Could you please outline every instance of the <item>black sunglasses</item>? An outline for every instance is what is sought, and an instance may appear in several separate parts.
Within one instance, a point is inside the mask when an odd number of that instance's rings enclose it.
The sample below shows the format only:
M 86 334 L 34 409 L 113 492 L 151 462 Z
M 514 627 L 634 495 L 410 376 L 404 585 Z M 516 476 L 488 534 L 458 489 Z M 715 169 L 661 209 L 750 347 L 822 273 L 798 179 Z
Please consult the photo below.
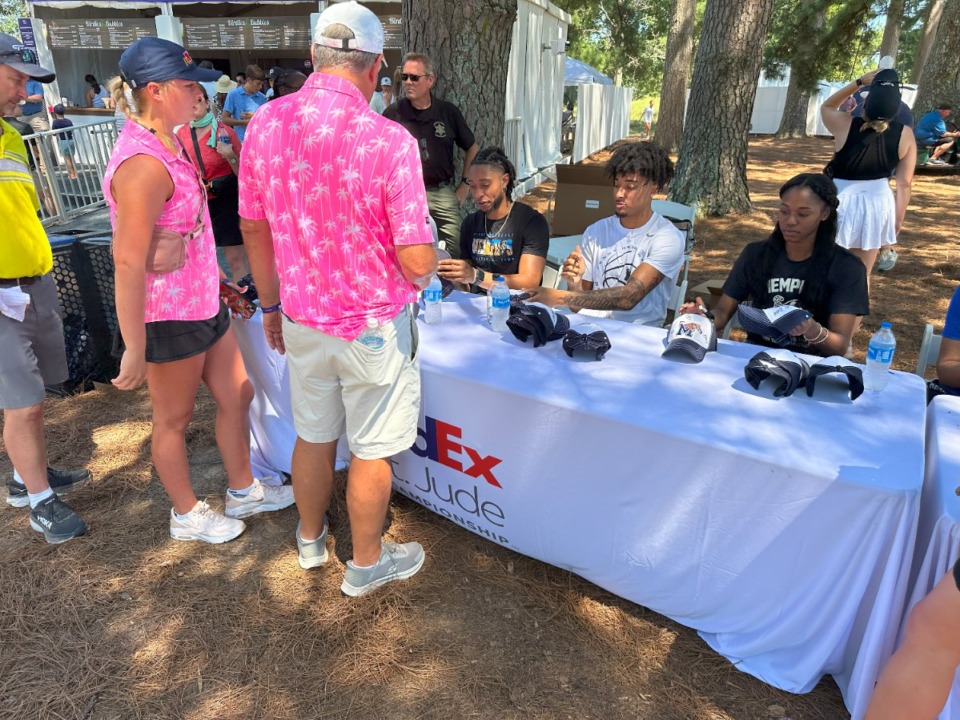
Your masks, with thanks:
M 38 64 L 38 58 L 35 52 L 31 49 L 20 46 L 13 46 L 13 51 L 0 55 L 0 59 L 8 60 L 12 59 L 17 60 L 26 64 Z
M 404 73 L 400 76 L 402 81 L 419 82 L 422 78 L 427 77 L 427 75 L 423 75 Z

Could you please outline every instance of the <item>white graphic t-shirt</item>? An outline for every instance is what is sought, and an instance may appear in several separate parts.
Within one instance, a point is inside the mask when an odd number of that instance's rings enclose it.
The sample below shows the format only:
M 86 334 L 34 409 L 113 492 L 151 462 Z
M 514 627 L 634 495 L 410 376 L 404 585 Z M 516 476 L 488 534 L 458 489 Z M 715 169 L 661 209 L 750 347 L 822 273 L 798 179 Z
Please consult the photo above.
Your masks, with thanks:
M 659 271 L 664 277 L 654 289 L 630 311 L 613 311 L 613 318 L 623 321 L 658 326 L 663 324 L 676 277 L 682 267 L 685 246 L 683 234 L 668 220 L 658 213 L 653 213 L 651 219 L 642 227 L 630 230 L 622 226 L 618 217 L 611 216 L 589 226 L 584 233 L 581 248 L 586 265 L 584 280 L 593 282 L 594 290 L 624 285 L 637 267 L 645 263 Z

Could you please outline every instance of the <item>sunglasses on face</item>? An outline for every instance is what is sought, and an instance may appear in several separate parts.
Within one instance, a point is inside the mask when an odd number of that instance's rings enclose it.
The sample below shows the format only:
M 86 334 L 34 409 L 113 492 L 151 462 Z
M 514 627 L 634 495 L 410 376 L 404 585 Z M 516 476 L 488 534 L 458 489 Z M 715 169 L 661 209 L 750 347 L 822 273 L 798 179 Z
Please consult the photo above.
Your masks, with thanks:
M 406 73 L 402 73 L 401 76 L 402 81 L 410 81 L 415 83 L 420 81 L 423 78 L 428 76 L 426 75 L 422 75 Z

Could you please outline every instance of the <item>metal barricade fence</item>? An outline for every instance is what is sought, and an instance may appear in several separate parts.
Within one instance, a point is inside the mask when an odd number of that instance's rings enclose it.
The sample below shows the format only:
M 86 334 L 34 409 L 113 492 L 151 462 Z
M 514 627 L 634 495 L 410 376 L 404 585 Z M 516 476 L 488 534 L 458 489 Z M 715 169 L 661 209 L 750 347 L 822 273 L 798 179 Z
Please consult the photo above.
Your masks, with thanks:
M 54 225 L 104 206 L 105 202 L 101 185 L 107 163 L 117 136 L 116 123 L 112 120 L 49 131 L 24 137 L 41 207 L 41 220 L 44 226 Z

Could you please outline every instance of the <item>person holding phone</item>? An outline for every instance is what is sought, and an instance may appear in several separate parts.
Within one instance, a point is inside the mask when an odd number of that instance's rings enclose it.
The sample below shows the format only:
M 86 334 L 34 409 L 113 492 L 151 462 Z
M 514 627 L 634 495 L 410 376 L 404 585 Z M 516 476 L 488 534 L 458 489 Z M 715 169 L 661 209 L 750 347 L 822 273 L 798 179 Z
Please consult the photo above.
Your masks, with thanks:
M 174 539 L 221 543 L 237 537 L 246 528 L 241 518 L 286 507 L 293 503 L 292 489 L 269 487 L 253 477 L 250 462 L 249 408 L 253 394 L 226 309 L 219 299 L 219 273 L 209 213 L 199 175 L 173 134 L 174 127 L 191 121 L 202 98 L 199 82 L 218 79 L 218 71 L 199 69 L 182 46 L 153 36 L 135 41 L 119 58 L 123 84 L 115 91 L 115 100 L 129 118 L 115 144 L 102 183 L 111 216 L 117 311 L 119 325 L 118 350 L 122 352 L 119 375 L 111 382 L 121 390 L 135 390 L 146 380 L 152 404 L 152 458 L 163 487 L 171 499 L 170 534 Z M 224 515 L 215 511 L 204 501 L 198 501 L 192 487 L 185 438 L 201 380 L 207 385 L 217 405 L 216 436 L 228 481 Z M 160 231 L 181 235 L 185 250 L 180 267 L 164 273 L 146 270 L 153 240 Z M 128 106 L 123 91 L 130 90 L 136 110 Z
M 232 280 L 237 281 L 250 272 L 249 265 L 240 230 L 238 208 L 238 176 L 242 143 L 233 129 L 217 121 L 205 89 L 201 86 L 202 98 L 194 108 L 192 120 L 177 130 L 177 138 L 206 184 L 208 204 L 216 247 L 222 247 Z

